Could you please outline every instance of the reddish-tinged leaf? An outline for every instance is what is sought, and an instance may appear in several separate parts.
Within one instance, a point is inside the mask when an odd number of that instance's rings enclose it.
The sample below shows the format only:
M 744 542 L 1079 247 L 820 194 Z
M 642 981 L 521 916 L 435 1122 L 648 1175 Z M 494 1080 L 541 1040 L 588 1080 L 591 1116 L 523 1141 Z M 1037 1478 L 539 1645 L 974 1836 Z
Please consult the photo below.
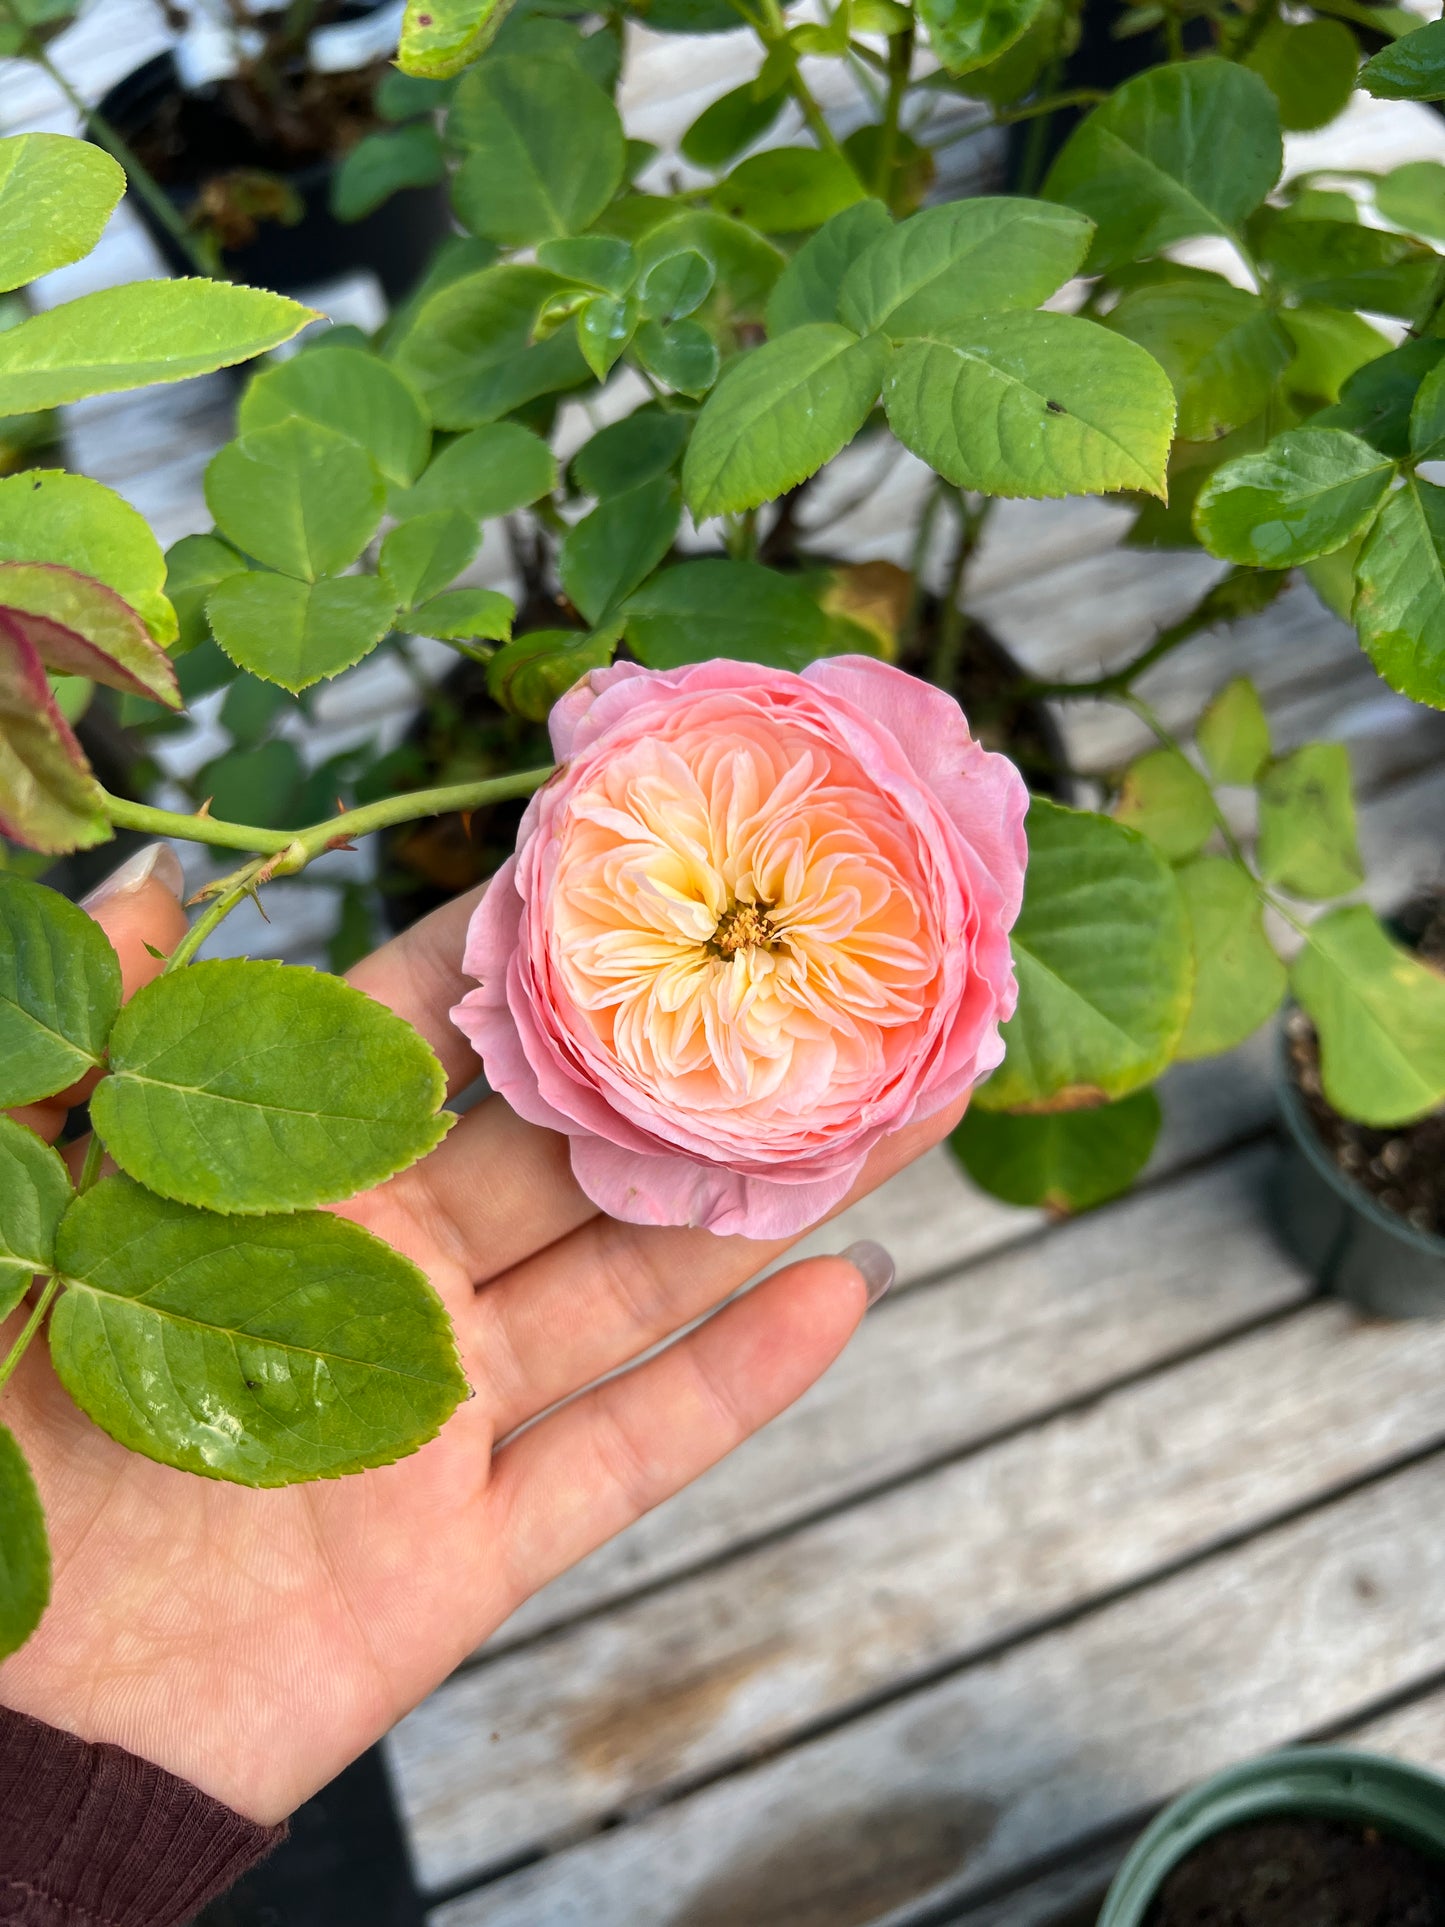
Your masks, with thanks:
M 133 608 L 113 590 L 70 568 L 47 563 L 0 562 L 0 609 L 9 615 L 13 628 L 25 637 L 46 668 L 56 673 L 81 676 L 116 689 L 154 699 L 176 709 L 182 702 L 170 656 L 153 640 Z
M 13 617 L 0 608 L 0 834 L 38 851 L 57 854 L 103 842 L 113 834 L 102 807 L 102 795 L 78 742 L 54 702 L 40 657 Z

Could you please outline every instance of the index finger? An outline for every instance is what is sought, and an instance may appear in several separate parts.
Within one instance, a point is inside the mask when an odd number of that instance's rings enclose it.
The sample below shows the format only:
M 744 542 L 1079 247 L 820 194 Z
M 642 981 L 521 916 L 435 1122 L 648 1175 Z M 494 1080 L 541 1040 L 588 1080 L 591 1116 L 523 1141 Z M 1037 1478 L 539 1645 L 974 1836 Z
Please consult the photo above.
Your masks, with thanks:
M 138 851 L 79 904 L 98 923 L 110 941 L 120 961 L 123 996 L 127 999 L 161 973 L 165 958 L 185 934 L 189 922 L 179 900 L 185 884 L 180 864 L 169 844 L 157 843 Z M 10 1116 L 49 1142 L 54 1142 L 63 1127 L 67 1111 L 87 1099 L 101 1074 L 97 1069 L 53 1098 L 12 1111 Z

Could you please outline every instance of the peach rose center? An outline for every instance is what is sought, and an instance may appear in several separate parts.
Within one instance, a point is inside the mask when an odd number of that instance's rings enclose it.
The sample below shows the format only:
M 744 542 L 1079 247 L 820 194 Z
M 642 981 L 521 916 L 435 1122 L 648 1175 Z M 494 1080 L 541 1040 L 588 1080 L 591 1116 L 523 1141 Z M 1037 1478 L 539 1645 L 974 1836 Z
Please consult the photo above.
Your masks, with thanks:
M 880 1099 L 931 1018 L 943 952 L 918 841 L 902 813 L 840 748 L 810 732 L 743 715 L 702 728 L 646 737 L 600 761 L 569 798 L 558 832 L 550 905 L 549 959 L 572 1010 L 575 1041 L 613 1075 L 683 1121 L 706 1119 L 722 1150 L 736 1136 L 756 1153 L 762 1136 L 820 1134 Z

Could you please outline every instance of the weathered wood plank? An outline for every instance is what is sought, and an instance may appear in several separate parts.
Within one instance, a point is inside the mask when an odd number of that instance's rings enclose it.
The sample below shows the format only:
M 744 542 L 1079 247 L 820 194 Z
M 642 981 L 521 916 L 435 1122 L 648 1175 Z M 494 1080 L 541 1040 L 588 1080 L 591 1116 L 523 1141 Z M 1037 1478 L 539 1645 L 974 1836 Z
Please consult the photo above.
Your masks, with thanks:
M 778 1745 L 858 1704 L 1282 1514 L 1431 1442 L 1445 1430 L 1445 1326 L 1362 1325 L 1340 1306 L 1322 1304 L 1014 1437 L 631 1605 L 454 1679 L 397 1729 L 392 1754 L 422 1874 L 432 1887 L 543 1846 Z M 1210 1260 L 1220 1268 L 1275 1266 L 1290 1290 L 1294 1268 L 1259 1233 L 1253 1159 L 1238 1164 L 1214 1193 L 1219 1225 Z M 1156 1252 L 1171 1241 L 1168 1191 L 1157 1197 Z M 1038 1262 L 1070 1264 L 1065 1240 L 1035 1249 Z
M 1150 1807 L 1215 1768 L 1353 1714 L 1445 1666 L 1445 1540 L 1429 1527 L 1445 1498 L 1445 1456 L 1438 1455 L 862 1717 L 830 1733 L 436 1910 L 434 1927 L 735 1927 L 879 1927 L 904 1920 L 923 1900 L 956 1900 Z
M 991 1901 L 951 1914 L 946 1927 L 1094 1927 L 1100 1903 L 1132 1840 L 1118 1836 L 1111 1842 L 1045 1872 Z M 1436 1771 L 1445 1771 L 1445 1691 L 1433 1691 L 1390 1713 L 1348 1727 L 1337 1736 L 1339 1743 L 1408 1760 Z

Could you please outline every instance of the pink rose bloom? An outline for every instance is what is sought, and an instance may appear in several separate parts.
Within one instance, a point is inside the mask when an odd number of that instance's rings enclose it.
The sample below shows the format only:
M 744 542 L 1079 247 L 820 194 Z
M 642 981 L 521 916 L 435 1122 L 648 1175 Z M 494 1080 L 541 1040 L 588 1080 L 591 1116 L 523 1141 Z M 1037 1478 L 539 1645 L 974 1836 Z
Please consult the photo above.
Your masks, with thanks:
M 490 1083 L 524 1119 L 568 1135 L 575 1178 L 601 1210 L 634 1224 L 689 1225 L 765 1239 L 793 1237 L 844 1199 L 878 1140 L 957 1101 L 1002 1058 L 999 1027 L 1017 1001 L 1008 934 L 1021 904 L 1026 788 L 1011 763 L 974 742 L 958 704 L 936 689 L 874 659 L 820 660 L 800 675 L 722 659 L 662 673 L 623 663 L 588 675 L 553 708 L 550 733 L 561 768 L 528 805 L 516 851 L 490 884 L 470 924 L 464 966 L 480 983 L 451 1014 L 479 1052 Z

